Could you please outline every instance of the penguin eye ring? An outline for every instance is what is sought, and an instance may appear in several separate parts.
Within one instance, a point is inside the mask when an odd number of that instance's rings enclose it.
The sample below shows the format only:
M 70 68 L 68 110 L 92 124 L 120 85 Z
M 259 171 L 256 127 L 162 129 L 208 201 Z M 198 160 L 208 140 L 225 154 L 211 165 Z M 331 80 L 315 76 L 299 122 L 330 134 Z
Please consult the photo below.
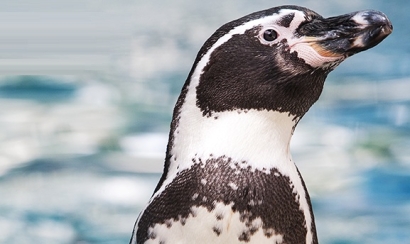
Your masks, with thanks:
M 272 29 L 268 29 L 264 31 L 263 35 L 263 39 L 268 42 L 271 42 L 277 39 L 278 35 L 276 31 Z

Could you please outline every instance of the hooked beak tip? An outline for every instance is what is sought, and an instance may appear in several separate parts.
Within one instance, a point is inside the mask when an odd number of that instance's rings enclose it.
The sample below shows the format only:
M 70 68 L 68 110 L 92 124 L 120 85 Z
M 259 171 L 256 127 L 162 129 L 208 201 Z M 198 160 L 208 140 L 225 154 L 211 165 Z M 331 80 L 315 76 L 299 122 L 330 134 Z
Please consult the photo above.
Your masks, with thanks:
M 363 30 L 360 34 L 356 36 L 356 39 L 353 44 L 351 48 L 357 48 L 357 52 L 365 50 L 373 47 L 380 43 L 382 40 L 392 33 L 393 29 L 393 26 L 391 22 L 385 14 L 379 11 L 371 10 L 357 12 L 351 19 L 356 22 Z

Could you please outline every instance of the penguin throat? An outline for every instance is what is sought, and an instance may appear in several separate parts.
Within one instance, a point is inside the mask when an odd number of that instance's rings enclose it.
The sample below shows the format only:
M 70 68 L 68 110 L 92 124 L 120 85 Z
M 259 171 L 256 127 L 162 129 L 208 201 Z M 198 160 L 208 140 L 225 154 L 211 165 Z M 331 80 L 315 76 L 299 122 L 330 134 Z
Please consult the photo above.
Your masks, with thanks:
M 291 157 L 289 149 L 289 144 L 294 128 L 296 124 L 295 117 L 285 112 L 258 110 L 236 110 L 212 113 L 212 116 L 204 116 L 201 110 L 196 105 L 188 91 L 187 97 L 184 104 L 180 110 L 178 122 L 174 131 L 171 135 L 170 145 L 167 158 L 170 160 L 170 170 L 180 171 L 191 167 L 193 158 L 205 160 L 214 157 L 228 157 L 237 162 L 246 162 L 245 167 L 249 167 L 260 170 L 274 168 L 282 168 L 291 161 Z

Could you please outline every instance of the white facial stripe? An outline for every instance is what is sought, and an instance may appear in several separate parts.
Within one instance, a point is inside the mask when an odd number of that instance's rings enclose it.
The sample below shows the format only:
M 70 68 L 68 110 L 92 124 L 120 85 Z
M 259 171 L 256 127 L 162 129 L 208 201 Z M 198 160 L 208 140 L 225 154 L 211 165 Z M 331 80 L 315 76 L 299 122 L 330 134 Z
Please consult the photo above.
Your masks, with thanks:
M 280 42 L 284 39 L 286 39 L 289 43 L 289 40 L 300 40 L 294 37 L 294 31 L 300 24 L 302 22 L 305 20 L 304 15 L 304 13 L 299 11 L 293 10 L 281 10 L 279 15 L 278 16 L 275 20 L 267 22 L 265 24 L 263 30 L 270 29 L 275 29 L 279 35 L 277 39 L 273 42 L 267 45 L 271 45 Z M 294 13 L 294 17 L 292 21 L 291 22 L 289 27 L 285 27 L 277 24 L 277 21 L 281 21 L 281 17 L 291 14 Z
M 300 23 L 304 22 L 306 20 L 305 18 L 305 14 L 302 12 L 298 11 L 286 10 L 282 10 L 281 13 L 283 12 L 287 14 L 294 13 L 295 13 L 295 15 L 288 29 L 292 30 L 296 30 L 299 27 Z M 289 13 L 286 13 L 287 12 Z

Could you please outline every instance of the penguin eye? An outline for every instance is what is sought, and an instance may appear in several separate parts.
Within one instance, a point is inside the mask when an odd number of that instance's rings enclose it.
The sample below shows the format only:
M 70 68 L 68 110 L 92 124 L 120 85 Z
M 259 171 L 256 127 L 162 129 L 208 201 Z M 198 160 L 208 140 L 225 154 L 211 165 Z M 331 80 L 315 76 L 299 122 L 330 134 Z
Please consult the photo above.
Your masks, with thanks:
M 264 31 L 263 36 L 264 40 L 269 41 L 267 42 L 271 42 L 275 40 L 278 36 L 277 32 L 275 30 L 271 29 L 268 29 Z

